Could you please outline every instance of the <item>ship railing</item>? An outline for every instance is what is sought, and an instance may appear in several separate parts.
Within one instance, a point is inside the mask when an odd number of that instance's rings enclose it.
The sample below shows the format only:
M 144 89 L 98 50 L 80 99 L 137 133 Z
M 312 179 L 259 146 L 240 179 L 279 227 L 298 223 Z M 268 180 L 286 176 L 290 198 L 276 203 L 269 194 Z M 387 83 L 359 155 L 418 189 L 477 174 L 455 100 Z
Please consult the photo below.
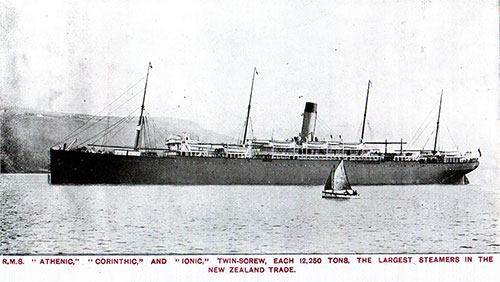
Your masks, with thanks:
M 445 157 L 444 159 L 444 163 L 460 163 L 466 161 L 466 159 L 465 159 L 460 156 L 455 156 L 453 157 Z
M 128 150 L 114 150 L 113 153 L 114 155 L 118 155 L 133 156 L 141 156 L 141 152 L 140 151 Z
M 304 154 L 282 153 L 276 153 L 272 154 L 257 154 L 263 156 L 271 156 L 272 159 L 286 159 L 309 160 L 339 160 L 360 161 L 380 161 L 382 157 L 378 156 L 365 155 L 363 156 L 354 156 L 343 154 Z
M 243 158 L 247 158 L 251 157 L 247 154 L 241 153 L 228 153 L 224 156 L 227 158 L 239 158 L 237 159 Z
M 379 156 L 346 156 L 342 158 L 345 160 L 352 161 L 380 161 L 382 158 Z
M 417 158 L 414 156 L 394 156 L 394 161 L 406 162 L 417 161 Z
M 466 163 L 477 162 L 479 159 L 476 157 L 461 157 L 457 158 L 453 158 L 453 161 L 451 162 Z M 445 163 L 446 161 L 447 157 L 446 159 L 445 157 Z
M 479 158 L 475 157 L 454 156 L 448 156 L 442 157 L 431 155 L 426 155 L 422 156 L 419 156 L 416 160 L 420 162 L 425 162 L 425 163 L 429 162 L 434 163 L 468 163 L 477 162 Z

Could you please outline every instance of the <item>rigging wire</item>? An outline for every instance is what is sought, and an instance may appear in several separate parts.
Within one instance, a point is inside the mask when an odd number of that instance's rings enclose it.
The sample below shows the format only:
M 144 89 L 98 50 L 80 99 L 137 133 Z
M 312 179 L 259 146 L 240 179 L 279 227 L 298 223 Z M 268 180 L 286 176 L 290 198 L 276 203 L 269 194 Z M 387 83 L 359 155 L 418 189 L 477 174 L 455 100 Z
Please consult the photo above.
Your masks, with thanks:
M 432 134 L 430 134 L 422 148 L 423 151 L 425 148 L 425 147 L 432 136 L 433 136 L 434 132 L 433 130 L 431 133 Z
M 356 138 L 357 140 L 361 140 L 361 135 L 363 122 L 362 121 L 359 125 L 357 132 Z M 368 118 L 366 121 L 367 125 L 368 123 Z
M 151 119 L 153 127 L 154 128 L 156 129 L 159 139 L 160 137 L 160 141 L 159 143 L 163 145 L 163 143 L 166 139 L 165 137 L 167 134 L 159 127 L 154 119 Z
M 77 144 L 78 145 L 83 145 L 88 142 L 92 140 L 95 141 L 91 143 L 97 143 L 100 138 L 99 136 L 104 132 L 110 132 L 119 128 L 123 128 L 126 123 L 132 118 L 129 114 L 129 116 L 124 117 L 109 127 L 102 130 L 86 140 Z M 116 134 L 112 135 L 115 136 Z
M 297 131 L 297 129 L 301 122 L 301 120 L 302 119 L 298 118 L 295 124 L 292 129 L 289 130 L 287 134 L 287 136 L 292 136 L 292 140 L 294 136 L 298 136 Z M 299 129 L 299 133 L 300 131 L 302 129 Z
M 145 112 L 145 122 L 144 120 L 145 127 L 142 132 L 146 136 L 145 139 L 148 144 L 145 143 L 145 147 L 148 148 L 155 148 L 159 147 L 158 144 L 162 145 L 165 140 L 165 135 L 164 133 L 159 127 L 155 121 L 155 119 L 151 117 L 151 115 L 146 109 Z
M 140 124 L 141 129 L 139 139 L 137 146 L 137 148 L 141 148 L 146 143 L 145 140 L 145 134 L 144 136 L 145 128 L 145 115 L 142 116 L 141 126 Z
M 99 112 L 101 112 L 106 109 L 106 108 L 110 106 L 123 96 L 125 94 L 138 84 L 140 82 L 146 78 L 146 76 L 144 76 L 137 81 L 131 86 L 126 90 L 118 97 L 115 99 L 110 103 L 106 106 L 105 107 L 104 109 Z
M 455 147 L 458 151 L 458 146 L 455 141 L 450 131 L 445 122 L 442 123 L 445 125 L 445 129 L 446 128 L 449 135 Z
M 144 116 L 143 127 L 141 133 L 142 133 L 143 143 L 142 143 L 144 148 L 147 148 L 151 146 L 150 139 L 150 135 L 148 120 L 147 116 Z
M 140 109 L 142 107 L 139 107 L 137 108 L 125 117 L 121 118 L 120 120 L 116 122 L 108 128 L 106 128 L 102 130 L 95 134 L 91 137 L 82 142 L 78 143 L 79 145 L 84 144 L 88 142 L 90 140 L 95 140 L 93 139 L 97 136 L 99 136 L 104 132 L 108 130 L 111 130 L 119 124 L 123 123 L 126 119 Z
M 243 135 L 244 131 L 245 131 L 246 121 L 242 121 L 244 122 L 241 124 L 240 124 L 238 132 L 243 132 L 243 133 L 239 133 L 235 134 L 239 137 L 231 137 L 231 139 L 236 140 L 237 140 L 237 143 L 243 143 L 246 141 L 242 139 L 245 137 Z M 248 123 L 250 126 L 250 133 L 253 139 L 255 137 L 254 133 L 253 122 L 251 116 L 248 119 Z M 248 136 L 247 137 L 248 139 L 252 139 Z
M 116 131 L 114 134 L 109 137 L 109 140 L 113 140 L 113 139 L 116 135 L 122 131 L 122 129 L 136 116 L 129 116 L 122 124 L 114 128 L 113 130 Z M 124 143 L 123 145 L 125 145 Z
M 409 142 L 407 143 L 409 143 L 407 147 L 410 148 L 412 148 L 422 135 L 429 126 L 430 126 L 431 122 L 428 122 L 426 126 L 422 129 L 418 136 Z
M 431 120 L 427 120 L 433 115 L 430 114 L 432 114 L 439 103 L 439 101 L 438 100 L 428 113 L 418 128 L 415 133 L 410 139 L 408 147 L 409 149 L 416 142 L 423 132 L 428 127 Z M 424 129 L 421 128 L 426 124 Z
M 319 118 L 315 119 L 317 120 L 319 126 L 317 127 L 317 131 L 319 131 L 323 134 L 327 136 L 327 137 L 332 136 L 332 139 L 335 134 L 336 136 L 335 131 L 332 130 L 324 123 Z
M 255 134 L 254 136 L 253 122 L 250 116 L 249 119 L 249 120 L 251 132 L 252 138 L 254 138 Z M 244 141 L 246 141 L 245 139 Z
M 145 79 L 145 76 L 144 76 L 123 92 L 116 98 L 111 102 L 105 106 L 105 107 L 95 114 L 90 118 L 83 124 L 72 132 L 65 136 L 60 143 L 67 141 L 85 130 L 81 130 L 80 129 L 87 125 L 89 123 L 103 112 L 110 107 L 127 93 L 140 82 Z M 100 122 L 103 118 L 102 116 L 97 122 Z M 134 97 L 139 93 L 137 93 L 132 96 Z M 52 147 L 58 144 L 55 144 L 50 147 Z M 78 131 L 81 131 L 78 133 L 74 133 Z M 113 111 L 109 111 L 110 114 Z M 126 101 L 128 102 L 130 99 Z M 122 104 L 120 106 L 124 104 L 122 102 Z M 115 110 L 117 109 L 116 107 Z
M 143 119 L 141 126 L 142 126 L 141 131 L 142 137 L 141 135 L 142 140 L 143 141 L 138 144 L 138 148 L 142 147 L 145 148 L 148 146 L 149 146 L 149 138 L 148 140 L 149 135 L 145 133 L 148 132 L 147 124 L 147 118 L 144 114 Z
M 152 130 L 150 120 L 150 118 L 147 114 L 145 124 L 144 133 L 143 133 L 146 138 L 145 147 L 146 148 L 151 148 L 156 147 L 155 145 L 154 138 L 155 140 L 154 130 Z
M 157 133 L 154 127 L 152 122 L 153 118 L 149 115 L 148 116 L 148 127 L 151 133 L 151 147 L 157 148 L 158 147 L 157 144 L 158 144 Z
M 89 123 L 90 119 L 81 126 L 65 137 L 62 142 L 65 142 L 71 139 L 95 126 L 104 119 L 107 117 L 105 116 L 101 116 L 98 120 L 91 124 Z M 120 108 L 138 95 L 142 91 L 138 91 L 131 97 L 122 103 L 111 111 L 109 112 L 112 112 Z
M 150 124 L 148 115 L 146 114 L 145 113 L 144 120 L 144 125 L 143 129 L 141 133 L 143 134 L 144 138 L 144 148 L 150 148 L 152 147 L 151 138 L 153 133 L 150 128 Z
M 106 126 L 105 126 L 106 128 L 110 126 L 110 113 L 109 111 L 107 117 L 106 122 Z M 107 143 L 107 135 L 106 133 L 104 134 L 102 139 L 103 139 L 102 143 L 105 144 Z
M 232 138 L 230 139 L 237 140 L 238 145 L 239 144 L 242 143 L 244 128 L 245 130 L 245 121 L 242 121 L 238 126 L 236 130 L 233 130 L 233 132 L 237 132 L 236 134 L 236 138 L 234 135 L 230 137 Z
M 368 119 L 366 121 L 367 129 L 367 133 L 368 131 L 369 135 L 373 137 L 374 133 L 373 135 L 373 128 L 372 130 L 371 125 Z

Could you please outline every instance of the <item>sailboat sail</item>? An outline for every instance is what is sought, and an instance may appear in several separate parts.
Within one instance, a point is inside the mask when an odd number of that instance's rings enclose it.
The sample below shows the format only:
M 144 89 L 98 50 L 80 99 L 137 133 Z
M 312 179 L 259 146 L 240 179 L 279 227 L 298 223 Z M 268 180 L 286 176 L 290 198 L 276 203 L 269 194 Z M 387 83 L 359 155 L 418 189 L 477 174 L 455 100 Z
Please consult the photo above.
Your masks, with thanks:
M 352 189 L 346 173 L 343 160 L 342 160 L 336 168 L 334 167 L 329 174 L 327 181 L 326 181 L 324 189 L 322 193 L 322 198 L 337 198 L 341 199 L 356 198 L 360 197 L 357 191 Z
M 345 171 L 344 165 L 342 160 L 336 169 L 334 175 L 333 180 L 333 184 L 334 190 L 340 191 L 351 190 L 352 190 L 351 186 L 348 180 L 347 175 Z
M 330 172 L 324 187 L 324 190 L 333 190 L 333 186 L 332 183 L 333 185 L 332 179 L 334 175 L 335 170 L 334 169 L 333 167 L 332 170 Z

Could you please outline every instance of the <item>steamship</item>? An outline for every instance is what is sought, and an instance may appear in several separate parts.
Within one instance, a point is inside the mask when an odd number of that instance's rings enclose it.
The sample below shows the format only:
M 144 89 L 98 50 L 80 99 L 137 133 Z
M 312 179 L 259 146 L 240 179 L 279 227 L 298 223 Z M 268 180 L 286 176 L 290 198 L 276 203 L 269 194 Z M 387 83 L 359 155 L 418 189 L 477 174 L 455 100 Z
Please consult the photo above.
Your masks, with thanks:
M 50 184 L 140 184 L 193 185 L 322 185 L 330 170 L 343 160 L 346 172 L 352 185 L 468 184 L 466 174 L 477 168 L 479 164 L 478 158 L 468 152 L 464 154 L 456 151 L 441 151 L 436 148 L 438 137 L 442 97 L 441 93 L 434 146 L 433 150 L 408 150 L 403 148 L 406 143 L 402 141 L 390 142 L 367 142 L 363 140 L 369 92 L 371 81 L 368 85 L 361 137 L 360 142 L 350 142 L 327 140 L 318 140 L 315 134 L 317 103 L 306 102 L 303 114 L 303 121 L 300 135 L 291 139 L 279 141 L 254 138 L 246 138 L 256 69 L 254 70 L 244 134 L 242 142 L 237 144 L 223 143 L 206 143 L 193 140 L 187 135 L 167 139 L 163 148 L 147 148 L 141 145 L 141 136 L 144 132 L 144 104 L 151 65 L 149 63 L 134 146 L 126 147 L 86 144 L 86 146 L 56 145 L 50 149 Z M 400 150 L 388 151 L 388 145 L 396 145 Z M 375 144 L 386 149 L 374 148 Z

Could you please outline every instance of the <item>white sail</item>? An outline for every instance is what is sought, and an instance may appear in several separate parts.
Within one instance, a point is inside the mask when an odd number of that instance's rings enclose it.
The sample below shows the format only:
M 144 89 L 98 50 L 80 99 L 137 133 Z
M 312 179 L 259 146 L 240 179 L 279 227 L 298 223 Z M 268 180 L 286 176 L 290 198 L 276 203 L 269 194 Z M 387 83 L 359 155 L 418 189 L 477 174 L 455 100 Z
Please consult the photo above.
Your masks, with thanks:
M 337 167 L 334 174 L 333 181 L 333 189 L 337 191 L 352 190 L 345 171 L 343 161 L 343 159 Z
M 331 172 L 330 172 L 323 191 L 322 194 L 322 198 L 333 198 L 342 199 L 355 198 L 359 198 L 357 191 L 352 189 L 346 173 L 343 160 L 341 161 L 337 167 L 332 168 Z

